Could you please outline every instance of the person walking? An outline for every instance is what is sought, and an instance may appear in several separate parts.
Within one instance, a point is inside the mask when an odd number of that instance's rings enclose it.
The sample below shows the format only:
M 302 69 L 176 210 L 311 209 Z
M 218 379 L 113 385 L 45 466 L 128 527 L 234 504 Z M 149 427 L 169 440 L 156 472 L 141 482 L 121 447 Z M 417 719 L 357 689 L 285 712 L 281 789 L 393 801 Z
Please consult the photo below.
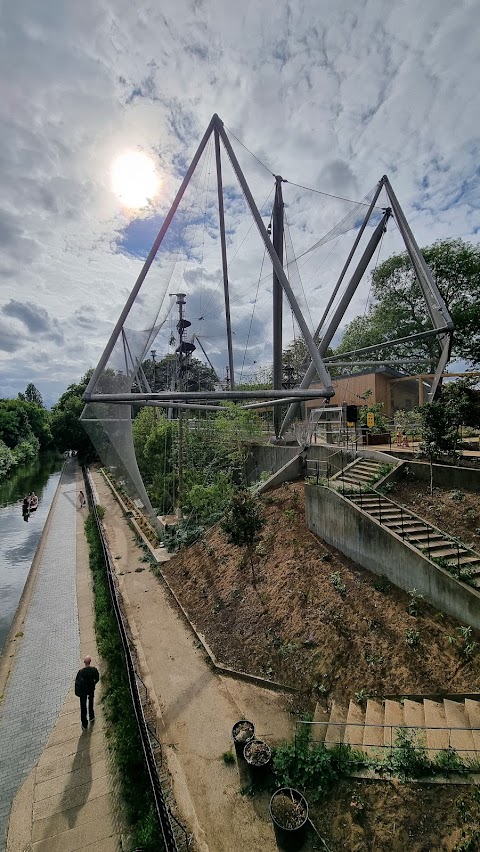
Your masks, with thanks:
M 79 492 L 79 493 L 78 497 L 80 505 L 80 508 L 82 508 L 86 505 L 86 501 L 84 493 L 81 489 Z
M 86 730 L 88 726 L 87 715 L 87 698 L 88 700 L 88 716 L 91 723 L 95 720 L 94 707 L 94 697 L 95 687 L 99 680 L 99 673 L 96 667 L 91 665 L 91 658 L 88 654 L 84 659 L 84 668 L 80 669 L 77 673 L 75 681 L 75 694 L 80 700 L 80 709 L 82 730 Z

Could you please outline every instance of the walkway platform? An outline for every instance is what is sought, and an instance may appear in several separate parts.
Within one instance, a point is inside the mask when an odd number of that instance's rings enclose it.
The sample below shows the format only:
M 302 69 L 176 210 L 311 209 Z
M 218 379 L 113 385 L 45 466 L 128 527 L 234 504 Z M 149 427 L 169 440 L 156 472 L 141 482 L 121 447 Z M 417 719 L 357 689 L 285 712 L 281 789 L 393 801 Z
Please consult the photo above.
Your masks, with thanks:
M 74 696 L 73 681 L 83 656 L 89 653 L 95 659 L 97 655 L 93 625 L 93 601 L 87 548 L 83 528 L 86 511 L 78 508 L 77 493 L 82 484 L 76 461 L 71 459 L 65 466 L 0 665 L 0 850 L 10 852 L 70 852 L 102 848 L 102 852 L 120 849 L 121 827 L 116 815 L 120 810 L 116 777 L 108 755 L 101 701 L 101 688 L 96 693 L 96 720 L 85 733 L 81 730 L 78 699 Z

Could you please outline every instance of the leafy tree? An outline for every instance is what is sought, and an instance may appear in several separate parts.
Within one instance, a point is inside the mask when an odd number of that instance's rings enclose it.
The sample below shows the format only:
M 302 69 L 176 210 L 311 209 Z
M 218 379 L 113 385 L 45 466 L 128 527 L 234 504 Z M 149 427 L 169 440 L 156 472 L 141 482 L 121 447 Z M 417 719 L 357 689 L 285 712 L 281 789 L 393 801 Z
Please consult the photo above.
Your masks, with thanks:
M 347 327 L 336 353 L 350 351 L 428 330 L 433 327 L 414 271 L 409 256 L 404 253 L 389 258 L 372 273 L 372 291 L 375 301 L 365 316 L 354 319 Z M 453 344 L 452 359 L 462 358 L 475 366 L 480 365 L 480 247 L 458 239 L 439 241 L 421 251 L 431 270 L 439 290 L 451 314 L 456 327 Z M 432 372 L 435 368 L 438 355 L 438 343 L 434 337 L 410 342 L 394 348 L 395 357 L 419 358 L 418 369 L 423 369 L 426 359 Z M 387 348 L 377 350 L 375 356 L 380 360 L 392 356 L 394 350 Z
M 85 404 L 82 398 L 94 370 L 89 370 L 77 384 L 71 384 L 52 408 L 51 417 L 51 430 L 54 442 L 58 450 L 62 452 L 69 449 L 76 450 L 82 462 L 96 457 L 96 453 L 92 443 L 81 423 L 80 417 Z
M 13 449 L 23 441 L 35 439 L 38 447 L 46 448 L 51 443 L 52 439 L 49 422 L 49 413 L 42 407 L 35 403 L 30 403 L 22 399 L 0 400 L 0 438 L 9 448 Z
M 294 340 L 283 350 L 282 357 L 282 362 L 284 373 L 285 379 L 290 375 L 293 383 L 292 386 L 300 383 L 311 361 L 311 357 L 303 337 L 299 337 Z M 338 373 L 333 364 L 328 366 L 329 371 L 332 376 Z M 324 357 L 327 357 L 333 354 L 333 350 L 329 347 Z M 318 376 L 316 375 L 313 381 L 319 381 Z
M 420 448 L 422 453 L 432 461 L 446 456 L 456 457 L 460 434 L 460 427 L 464 425 L 476 428 L 480 427 L 480 402 L 478 394 L 474 389 L 475 379 L 467 378 L 454 382 L 450 382 L 443 387 L 440 399 L 420 407 L 422 422 L 423 441 Z
M 145 360 L 142 364 L 143 370 L 151 388 L 155 391 L 163 391 L 171 389 L 176 373 L 176 354 L 165 355 L 160 361 L 155 362 L 151 359 Z M 213 392 L 217 377 L 215 373 L 210 367 L 205 366 L 202 362 L 195 358 L 190 358 L 188 371 L 184 380 L 184 389 L 192 391 L 204 390 Z
M 34 403 L 43 408 L 43 399 L 41 394 L 33 383 L 29 383 L 26 388 L 24 397 L 27 402 Z
M 227 508 L 221 527 L 226 534 L 230 543 L 239 546 L 245 546 L 250 559 L 253 585 L 256 589 L 256 582 L 253 552 L 257 534 L 264 527 L 264 521 L 261 516 L 258 500 L 252 493 L 245 489 L 240 489 L 232 498 Z

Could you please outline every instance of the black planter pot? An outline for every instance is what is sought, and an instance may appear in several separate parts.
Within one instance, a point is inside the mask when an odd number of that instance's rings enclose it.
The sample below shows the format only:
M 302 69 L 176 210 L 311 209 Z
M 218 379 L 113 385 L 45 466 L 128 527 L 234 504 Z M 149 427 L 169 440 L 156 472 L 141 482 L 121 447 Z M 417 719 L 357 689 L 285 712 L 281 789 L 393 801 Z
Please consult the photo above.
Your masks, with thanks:
M 272 756 L 271 750 L 267 743 L 257 738 L 253 737 L 246 744 L 244 748 L 244 758 L 248 766 L 249 771 L 252 784 L 262 781 L 268 773 L 271 764 Z
M 300 792 L 292 788 L 281 788 L 274 793 L 270 801 L 269 807 L 277 844 L 285 852 L 294 852 L 301 849 L 305 842 L 307 836 L 308 826 L 308 804 L 306 800 Z M 303 809 L 305 815 L 301 822 L 293 827 L 287 827 L 288 823 L 293 821 L 287 818 L 282 820 L 282 816 L 288 817 L 289 813 L 279 814 L 278 801 L 281 795 L 288 801 L 291 801 L 293 808 Z M 277 807 L 274 805 L 277 798 Z M 286 823 L 286 825 L 282 825 L 282 821 Z
M 235 748 L 237 759 L 239 758 L 243 759 L 244 755 L 244 749 L 246 744 L 255 734 L 255 727 L 253 722 L 246 720 L 240 720 L 232 727 L 232 736 Z

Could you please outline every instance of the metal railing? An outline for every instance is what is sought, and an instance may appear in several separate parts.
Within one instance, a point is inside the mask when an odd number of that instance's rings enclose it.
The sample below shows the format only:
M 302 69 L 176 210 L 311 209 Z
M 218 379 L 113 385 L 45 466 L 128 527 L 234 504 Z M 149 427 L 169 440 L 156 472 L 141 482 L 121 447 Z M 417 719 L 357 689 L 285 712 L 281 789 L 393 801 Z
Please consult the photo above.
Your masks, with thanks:
M 480 754 L 477 750 L 475 744 L 474 733 L 478 734 L 480 742 L 480 728 L 463 728 L 451 726 L 417 726 L 397 724 L 364 723 L 358 722 L 310 721 L 296 720 L 294 740 L 295 753 L 297 757 L 299 732 L 302 726 L 310 728 L 310 737 L 309 742 L 313 745 L 322 745 L 322 742 L 313 740 L 313 728 L 318 727 L 329 728 L 328 746 L 344 746 L 364 754 L 364 763 L 371 763 L 371 757 L 364 753 L 363 749 L 367 748 L 375 750 L 375 756 L 390 754 L 401 747 L 401 743 L 395 742 L 399 732 L 406 732 L 411 735 L 410 741 L 417 751 L 434 758 L 437 754 L 455 752 L 461 760 L 462 755 L 466 756 L 466 762 L 462 761 L 465 768 L 471 771 L 480 771 Z M 452 738 L 458 732 L 472 732 L 472 748 L 460 748 L 452 746 Z M 365 741 L 365 732 L 369 729 L 381 730 L 384 742 L 380 743 Z M 427 744 L 424 740 L 428 732 L 440 737 L 444 734 L 443 742 Z M 355 742 L 355 734 L 345 740 L 345 732 L 354 729 L 362 731 L 361 742 Z M 332 729 L 338 732 L 338 737 L 331 736 Z M 363 762 L 359 755 L 359 760 L 353 762 Z
M 440 560 L 444 559 L 448 566 L 447 570 L 455 567 L 459 580 L 470 577 L 467 565 L 464 568 L 460 561 L 461 557 L 467 555 L 475 557 L 480 561 L 480 555 L 466 545 L 435 527 L 409 510 L 385 497 L 373 487 L 367 491 L 356 490 L 354 494 L 345 494 L 344 484 L 342 480 L 342 496 L 347 498 L 354 497 L 351 501 L 369 514 L 392 532 L 399 535 L 403 540 L 407 538 L 408 542 L 412 547 L 439 565 L 434 554 L 436 543 L 431 537 L 439 535 L 444 543 L 440 546 L 444 548 L 446 543 L 455 552 L 456 566 L 451 560 L 444 557 L 436 557 Z M 409 532 L 404 528 L 413 524 L 421 525 L 425 528 L 423 532 L 426 537 L 422 544 L 416 543 L 415 533 Z M 400 523 L 391 521 L 386 513 L 390 511 L 385 504 L 395 508 L 400 514 Z M 371 499 L 377 497 L 377 505 L 372 505 Z M 378 517 L 371 512 L 378 511 Z M 369 506 L 364 504 L 368 498 Z M 460 576 L 463 569 L 464 577 Z
M 95 519 L 102 549 L 111 600 L 116 619 L 123 650 L 126 670 L 132 702 L 143 752 L 145 765 L 150 781 L 160 833 L 160 838 L 164 852 L 180 852 L 172 826 L 171 818 L 182 833 L 185 849 L 190 848 L 190 839 L 186 830 L 172 813 L 167 804 L 157 768 L 156 755 L 161 755 L 161 745 L 152 727 L 146 720 L 144 710 L 144 701 L 147 694 L 147 689 L 135 666 L 136 650 L 133 642 L 129 637 L 128 623 L 122 611 L 121 600 L 117 589 L 115 572 L 98 513 L 89 472 L 84 469 L 85 486 L 90 508 Z M 139 690 L 143 691 L 144 699 L 143 702 Z

